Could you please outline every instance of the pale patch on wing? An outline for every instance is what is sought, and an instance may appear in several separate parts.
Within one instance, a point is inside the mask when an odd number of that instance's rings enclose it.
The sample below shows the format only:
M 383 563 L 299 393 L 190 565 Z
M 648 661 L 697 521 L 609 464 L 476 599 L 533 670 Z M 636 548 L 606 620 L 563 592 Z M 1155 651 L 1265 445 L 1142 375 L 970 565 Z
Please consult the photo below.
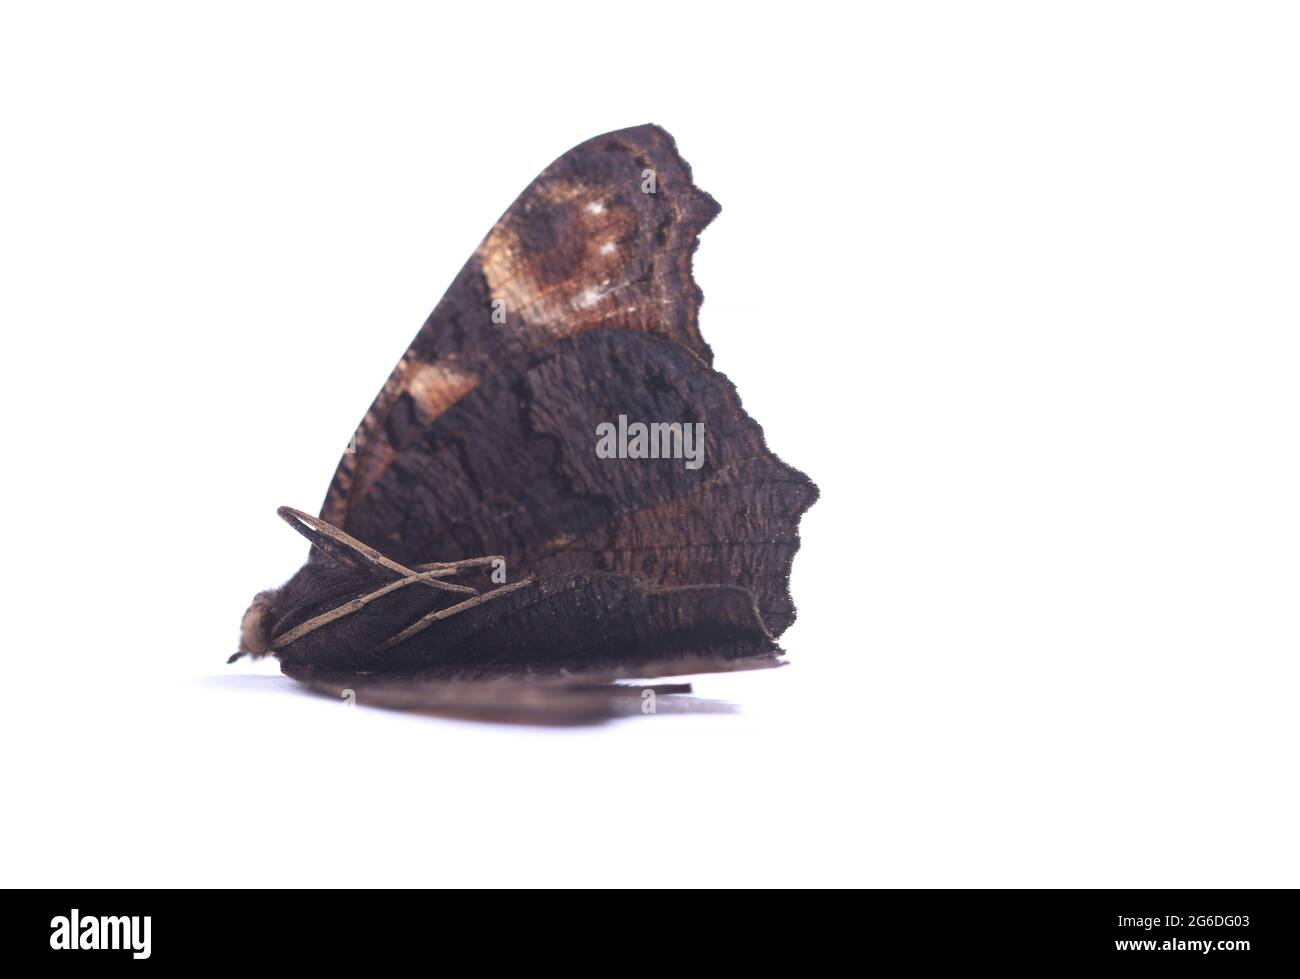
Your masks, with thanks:
M 340 527 L 345 526 L 351 501 L 364 497 L 385 473 L 398 454 L 388 441 L 383 425 L 393 405 L 404 392 L 408 394 L 430 422 L 479 385 L 479 375 L 445 361 L 429 363 L 407 354 L 400 360 L 357 430 L 352 451 L 344 455 L 322 509 L 322 518 Z
M 601 324 L 626 308 L 626 303 L 602 301 L 630 285 L 626 267 L 630 256 L 619 244 L 637 237 L 638 219 L 634 210 L 603 193 L 574 182 L 551 180 L 540 183 L 535 190 L 538 206 L 530 203 L 504 217 L 491 231 L 476 254 L 493 299 L 504 302 L 507 326 L 512 323 L 552 338 L 571 335 Z M 560 246 L 543 251 L 525 248 L 511 218 L 516 213 L 536 223 L 539 209 L 551 214 L 549 224 Z
M 437 418 L 456 402 L 478 386 L 481 379 L 476 373 L 458 368 L 456 364 L 441 361 L 432 363 L 417 362 L 410 368 L 404 387 L 429 420 Z

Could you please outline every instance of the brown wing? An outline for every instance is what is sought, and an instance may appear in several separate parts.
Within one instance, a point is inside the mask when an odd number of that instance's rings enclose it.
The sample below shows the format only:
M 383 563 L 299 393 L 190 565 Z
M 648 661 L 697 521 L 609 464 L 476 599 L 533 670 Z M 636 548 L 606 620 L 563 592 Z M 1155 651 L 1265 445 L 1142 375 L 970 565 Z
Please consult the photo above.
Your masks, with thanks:
M 800 515 L 817 496 L 812 482 L 768 453 L 759 428 L 742 410 L 731 385 L 711 368 L 711 353 L 698 331 L 697 314 L 702 297 L 689 272 L 699 232 L 719 210 L 712 198 L 695 188 L 669 134 L 645 125 L 595 138 L 570 151 L 545 170 L 494 226 L 408 349 L 357 431 L 354 454 L 345 454 L 326 498 L 321 517 L 405 564 L 442 561 L 490 553 L 506 554 L 511 577 L 535 570 L 636 572 L 661 585 L 735 584 L 752 591 L 773 635 L 794 619 L 787 584 Z M 705 424 L 705 464 L 688 470 L 679 459 L 597 459 L 595 426 L 621 415 L 637 420 Z

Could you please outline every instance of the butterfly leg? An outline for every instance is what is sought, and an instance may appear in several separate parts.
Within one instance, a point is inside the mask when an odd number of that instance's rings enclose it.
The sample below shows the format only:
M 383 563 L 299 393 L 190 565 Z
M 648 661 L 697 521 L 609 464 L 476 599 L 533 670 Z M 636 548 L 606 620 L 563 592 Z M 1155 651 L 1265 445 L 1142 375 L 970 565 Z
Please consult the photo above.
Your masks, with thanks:
M 440 570 L 449 575 L 461 573 L 472 568 L 489 566 L 498 561 L 504 563 L 504 557 L 499 555 L 491 555 L 487 556 L 467 559 L 452 562 L 437 562 L 426 564 L 413 565 L 412 570 L 418 572 L 428 572 Z
M 443 573 L 440 569 L 422 573 L 413 573 L 349 601 L 302 623 L 272 641 L 273 648 L 280 649 L 300 638 L 330 623 L 360 610 L 372 602 L 397 590 L 413 584 L 430 582 Z
M 423 631 L 435 622 L 495 599 L 532 584 L 534 580 L 531 575 L 523 580 L 475 596 L 453 606 L 433 611 L 376 647 L 376 652 L 383 652 Z
M 439 579 L 504 560 L 501 556 L 492 555 L 455 561 L 424 564 L 409 568 L 388 558 L 325 521 L 290 507 L 280 507 L 276 513 L 321 551 L 336 561 L 351 564 L 359 557 L 364 564 L 397 573 L 399 578 L 302 623 L 272 641 L 274 648 L 279 649 L 322 627 L 358 611 L 379 598 L 412 584 L 423 584 L 437 589 L 467 594 L 475 597 L 422 619 L 407 630 L 412 636 L 435 621 L 511 590 L 524 582 L 482 595 L 472 587 L 444 582 Z M 394 637 L 381 648 L 387 648 L 402 639 Z
M 478 594 L 477 589 L 438 580 L 444 573 L 443 569 L 452 568 L 447 573 L 455 573 L 455 565 L 442 564 L 428 567 L 426 574 L 421 574 L 394 561 L 323 520 L 290 507 L 281 506 L 276 513 L 326 555 L 343 564 L 356 565 L 359 559 L 362 566 L 394 572 L 403 578 L 418 577 L 420 583 L 436 589 L 473 595 Z
M 417 583 L 431 583 L 444 576 L 458 574 L 476 567 L 487 566 L 504 558 L 497 556 L 487 556 L 451 562 L 442 562 L 418 565 L 406 570 L 406 576 L 347 602 L 300 624 L 274 640 L 273 646 L 278 649 L 321 627 L 359 610 L 377 599 L 406 586 Z M 465 586 L 455 586 L 459 589 L 475 595 L 479 594 L 476 590 Z

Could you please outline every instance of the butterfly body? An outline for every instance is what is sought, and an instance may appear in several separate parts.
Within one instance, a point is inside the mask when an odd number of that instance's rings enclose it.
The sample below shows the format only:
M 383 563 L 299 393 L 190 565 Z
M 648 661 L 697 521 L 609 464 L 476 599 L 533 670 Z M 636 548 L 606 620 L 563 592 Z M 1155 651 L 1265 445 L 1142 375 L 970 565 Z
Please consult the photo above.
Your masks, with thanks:
M 428 678 L 484 677 L 546 672 L 629 671 L 635 677 L 646 663 L 663 663 L 680 656 L 724 661 L 774 655 L 776 649 L 747 591 L 727 585 L 661 589 L 638 577 L 600 572 L 540 575 L 482 593 L 500 596 L 435 623 L 406 639 L 378 652 L 385 642 L 432 612 L 449 609 L 463 599 L 460 594 L 427 590 L 417 585 L 400 589 L 293 641 L 276 652 L 284 666 L 302 673 L 419 674 Z M 370 573 L 317 562 L 304 567 L 276 594 L 274 612 L 266 620 L 267 635 L 283 634 L 319 614 L 374 591 L 379 577 Z

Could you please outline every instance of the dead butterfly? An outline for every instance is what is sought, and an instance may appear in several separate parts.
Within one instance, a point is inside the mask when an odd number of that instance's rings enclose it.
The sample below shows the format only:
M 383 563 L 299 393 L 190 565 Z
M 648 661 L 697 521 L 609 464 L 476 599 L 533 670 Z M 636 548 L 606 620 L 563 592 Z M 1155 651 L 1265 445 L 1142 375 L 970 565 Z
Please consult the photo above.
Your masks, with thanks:
M 800 517 L 818 496 L 813 482 L 772 455 L 729 381 L 717 371 L 696 323 L 702 296 L 690 273 L 699 234 L 720 208 L 696 186 L 670 135 L 654 125 L 597 136 L 566 153 L 540 174 L 496 223 L 414 339 L 364 418 L 336 471 L 319 518 L 284 507 L 279 513 L 314 544 L 307 562 L 283 587 L 259 594 L 243 617 L 239 655 L 276 655 L 284 673 L 323 691 L 355 690 L 358 702 L 514 719 L 577 720 L 611 713 L 629 691 L 612 680 L 775 666 L 780 652 L 774 641 L 795 619 L 788 584 Z

